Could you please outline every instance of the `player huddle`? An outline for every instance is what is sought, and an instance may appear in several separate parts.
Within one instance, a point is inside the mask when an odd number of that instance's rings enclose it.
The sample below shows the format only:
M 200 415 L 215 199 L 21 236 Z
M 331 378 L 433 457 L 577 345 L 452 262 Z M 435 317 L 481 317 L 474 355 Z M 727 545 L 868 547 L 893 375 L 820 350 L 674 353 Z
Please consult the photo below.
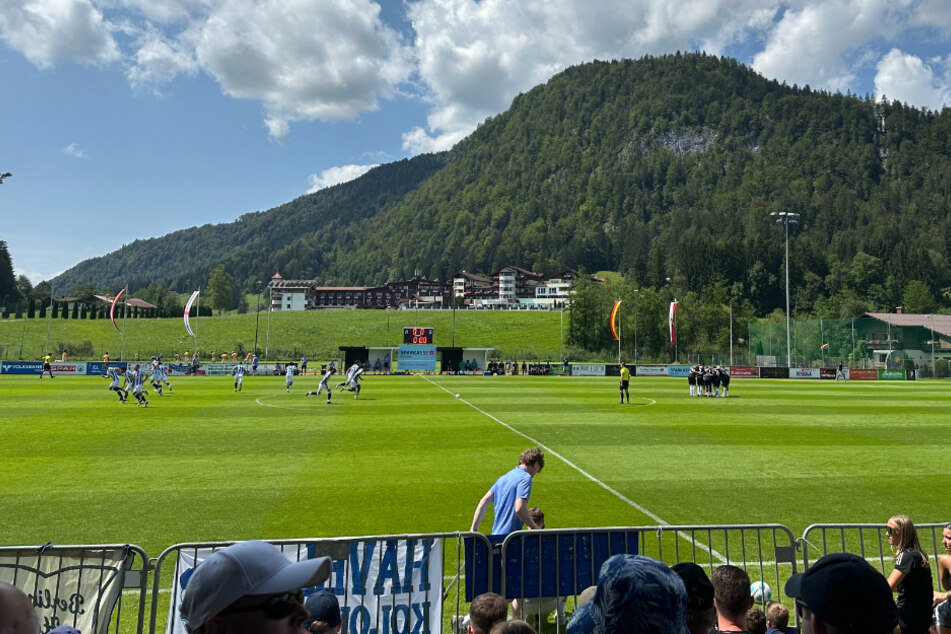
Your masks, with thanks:
M 725 397 L 729 396 L 729 388 L 730 376 L 726 369 L 716 366 L 705 366 L 697 364 L 691 367 L 688 376 L 688 383 L 690 391 L 690 396 Z

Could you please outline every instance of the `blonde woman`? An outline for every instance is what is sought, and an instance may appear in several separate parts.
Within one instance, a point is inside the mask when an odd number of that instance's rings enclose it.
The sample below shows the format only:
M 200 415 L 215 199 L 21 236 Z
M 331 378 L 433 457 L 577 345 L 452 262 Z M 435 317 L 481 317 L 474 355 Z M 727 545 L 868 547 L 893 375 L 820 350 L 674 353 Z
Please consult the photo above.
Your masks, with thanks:
M 934 592 L 934 617 L 938 630 L 938 634 L 951 634 L 951 596 L 951 559 L 951 524 L 947 524 L 942 531 L 942 543 L 949 554 L 941 556 L 938 563 L 939 567 L 938 574 L 941 585 L 945 592 Z
M 889 519 L 886 526 L 886 533 L 889 545 L 895 554 L 895 568 L 888 577 L 888 583 L 893 592 L 897 593 L 896 603 L 898 611 L 899 626 L 896 630 L 896 634 L 928 634 L 932 622 L 933 584 L 927 556 L 921 548 L 914 524 L 906 515 L 896 515 Z

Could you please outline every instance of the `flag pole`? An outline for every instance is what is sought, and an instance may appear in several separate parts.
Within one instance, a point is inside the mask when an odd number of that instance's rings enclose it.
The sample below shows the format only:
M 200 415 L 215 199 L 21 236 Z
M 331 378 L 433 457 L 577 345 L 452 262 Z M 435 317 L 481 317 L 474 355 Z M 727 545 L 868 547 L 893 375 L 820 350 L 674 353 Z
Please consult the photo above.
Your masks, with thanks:
M 195 326 L 194 333 L 195 331 L 194 339 L 195 353 L 197 353 L 198 329 L 198 325 L 200 310 L 200 287 L 198 287 L 198 295 L 196 298 L 196 315 Z
M 120 355 L 120 361 L 123 361 L 124 349 L 124 340 L 126 323 L 127 305 L 127 300 L 123 300 L 123 324 L 121 336 Z M 126 284 L 125 288 L 127 289 L 128 285 Z

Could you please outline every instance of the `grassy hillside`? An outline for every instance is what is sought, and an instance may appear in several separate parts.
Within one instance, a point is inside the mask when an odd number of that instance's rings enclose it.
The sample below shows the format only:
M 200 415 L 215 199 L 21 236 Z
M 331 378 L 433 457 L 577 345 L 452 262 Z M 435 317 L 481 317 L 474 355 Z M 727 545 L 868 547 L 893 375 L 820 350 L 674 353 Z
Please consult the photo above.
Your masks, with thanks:
M 303 353 L 315 360 L 339 357 L 338 346 L 398 346 L 402 341 L 402 329 L 406 326 L 433 326 L 437 346 L 493 347 L 507 358 L 557 360 L 561 357 L 561 314 L 557 312 L 513 312 L 455 311 L 455 340 L 453 341 L 453 311 L 320 311 L 272 313 L 268 338 L 268 314 L 262 311 L 258 323 L 258 346 L 263 360 L 266 343 L 270 359 L 296 359 Z M 108 320 L 72 320 L 54 319 L 49 322 L 49 349 L 57 354 L 65 348 L 73 360 L 99 360 L 105 350 L 118 360 L 123 339 Z M 194 348 L 193 340 L 188 336 L 181 318 L 162 319 L 128 319 L 125 324 L 124 358 L 143 358 L 162 352 L 167 358 Z M 192 319 L 193 329 L 197 329 L 198 347 L 206 358 L 211 351 L 245 353 L 253 349 L 255 338 L 256 313 Z M 39 359 L 46 348 L 48 322 L 44 319 L 0 320 L 0 359 Z M 563 329 L 567 338 L 568 321 L 566 313 Z

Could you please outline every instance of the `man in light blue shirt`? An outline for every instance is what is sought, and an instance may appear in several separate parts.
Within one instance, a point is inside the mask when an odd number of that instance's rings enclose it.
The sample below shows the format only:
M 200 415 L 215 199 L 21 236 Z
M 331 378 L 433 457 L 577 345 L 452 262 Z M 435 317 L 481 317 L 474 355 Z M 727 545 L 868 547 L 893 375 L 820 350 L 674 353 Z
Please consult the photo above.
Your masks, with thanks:
M 494 520 L 491 535 L 505 535 L 521 529 L 523 524 L 529 529 L 537 529 L 541 528 L 533 521 L 528 511 L 528 501 L 530 497 L 533 479 L 544 467 L 544 455 L 538 447 L 525 450 L 521 455 L 518 465 L 512 470 L 500 477 L 480 501 L 474 514 L 471 531 L 478 531 L 487 507 L 490 503 L 494 505 Z

